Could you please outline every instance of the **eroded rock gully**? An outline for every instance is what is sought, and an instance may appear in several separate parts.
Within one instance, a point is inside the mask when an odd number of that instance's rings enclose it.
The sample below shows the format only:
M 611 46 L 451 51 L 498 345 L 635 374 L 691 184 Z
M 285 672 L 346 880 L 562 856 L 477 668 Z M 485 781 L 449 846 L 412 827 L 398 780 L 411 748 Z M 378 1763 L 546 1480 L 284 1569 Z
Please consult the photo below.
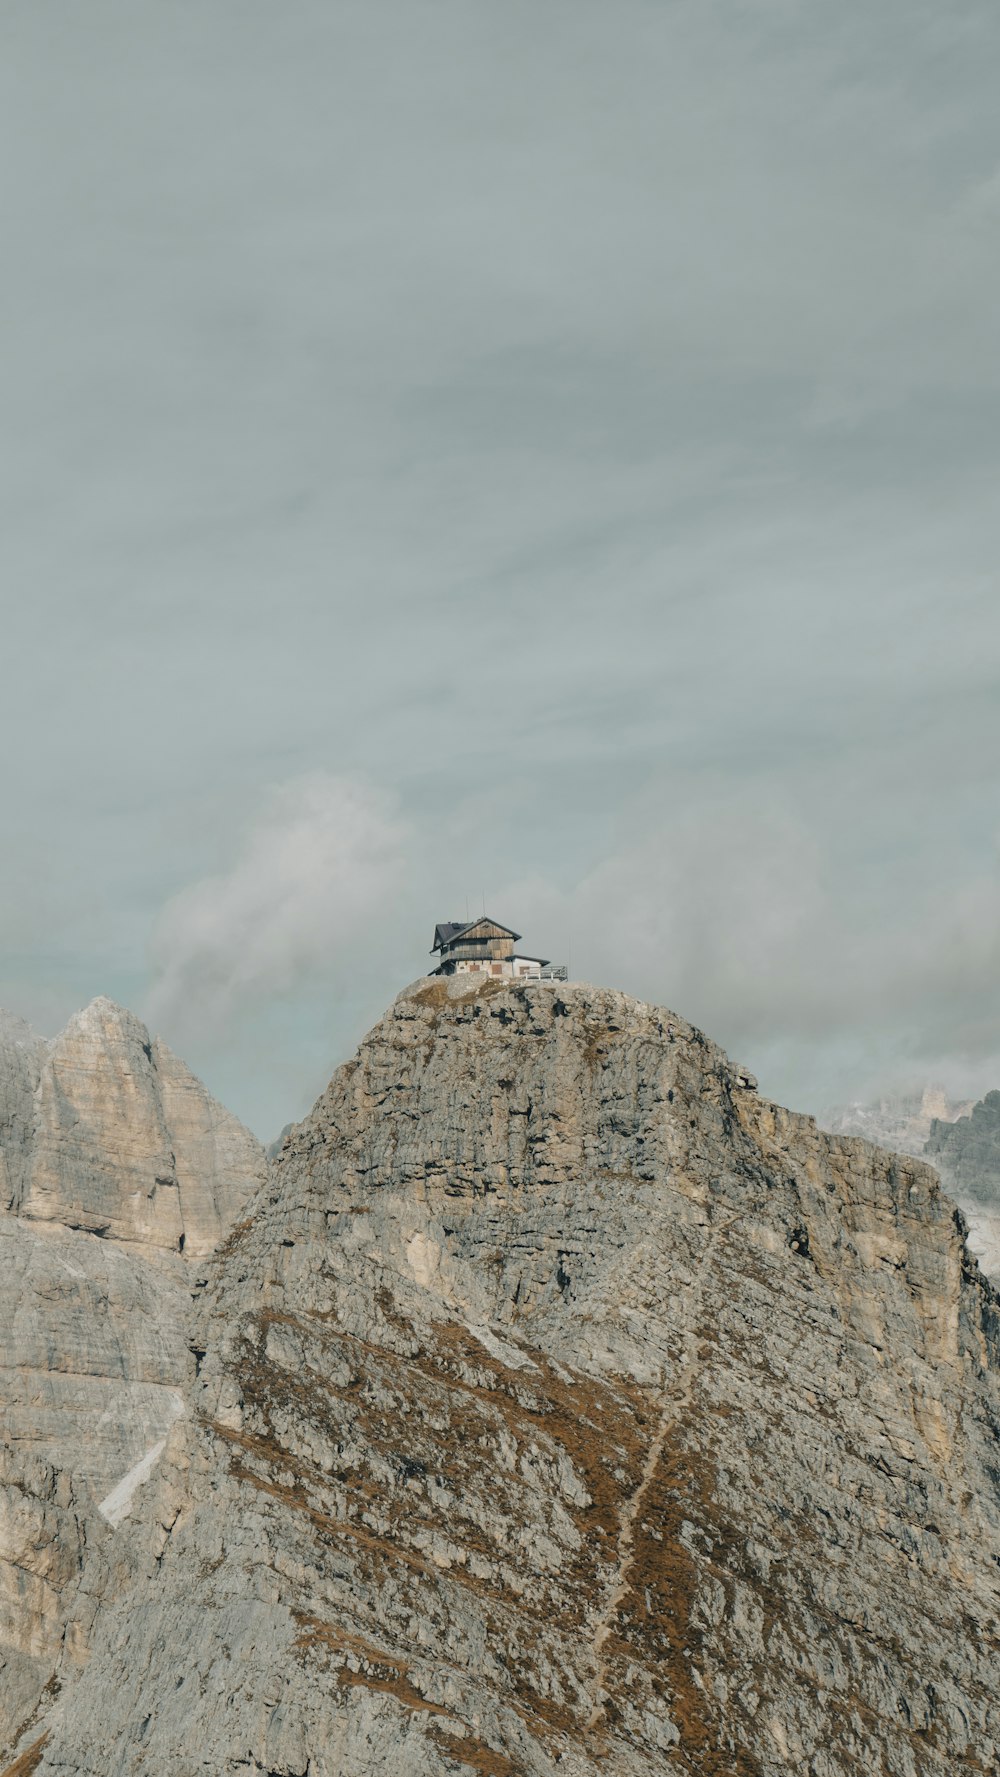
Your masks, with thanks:
M 86 1668 L 19 1748 L 40 1773 L 249 1773 L 343 1777 L 702 1774 L 706 1777 L 993 1772 L 1000 1762 L 997 1299 L 976 1269 L 933 1171 L 761 1102 L 713 1044 L 672 1014 L 593 988 L 431 983 L 407 989 L 284 1145 L 273 1174 L 215 1257 L 191 1341 L 203 1355 L 159 1464 L 114 1542 L 122 1573 L 98 1610 Z

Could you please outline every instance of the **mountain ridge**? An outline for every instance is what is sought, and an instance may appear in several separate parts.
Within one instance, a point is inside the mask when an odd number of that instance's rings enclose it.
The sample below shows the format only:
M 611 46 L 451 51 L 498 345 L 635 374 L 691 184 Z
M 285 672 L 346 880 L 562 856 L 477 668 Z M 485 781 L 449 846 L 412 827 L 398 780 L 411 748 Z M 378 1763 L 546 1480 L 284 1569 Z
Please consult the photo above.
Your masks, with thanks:
M 768 1104 L 708 1038 L 674 1014 L 602 989 L 420 983 L 404 991 L 285 1142 L 273 1172 L 216 1256 L 196 1309 L 197 1377 L 131 1521 L 117 1534 L 133 1578 L 100 1612 L 88 1666 L 33 1731 L 41 1773 L 247 1772 L 437 1777 L 445 1772 L 631 1777 L 667 1771 L 764 1777 L 806 1769 L 825 1777 L 878 1768 L 895 1776 L 988 1768 L 1000 1753 L 996 1616 L 1000 1513 L 993 1454 L 999 1431 L 997 1298 L 964 1246 L 961 1223 L 931 1169 Z

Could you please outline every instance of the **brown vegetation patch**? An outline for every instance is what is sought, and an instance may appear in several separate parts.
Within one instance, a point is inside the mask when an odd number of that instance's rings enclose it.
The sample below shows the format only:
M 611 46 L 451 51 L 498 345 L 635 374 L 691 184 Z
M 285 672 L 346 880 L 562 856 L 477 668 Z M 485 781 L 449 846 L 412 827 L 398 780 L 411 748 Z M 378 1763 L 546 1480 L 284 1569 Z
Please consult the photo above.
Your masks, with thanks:
M 694 1677 L 696 1670 L 707 1680 L 709 1663 L 725 1657 L 722 1649 L 707 1650 L 698 1612 L 699 1574 L 711 1575 L 729 1590 L 735 1580 L 751 1590 L 762 1615 L 761 1636 L 766 1648 L 776 1631 L 796 1642 L 796 1603 L 786 1578 L 782 1589 L 747 1567 L 745 1535 L 727 1516 L 716 1493 L 716 1472 L 710 1452 L 693 1447 L 680 1422 L 665 1440 L 662 1455 L 647 1485 L 634 1531 L 627 1590 L 621 1596 L 606 1647 L 608 1661 L 622 1675 L 629 1664 L 642 1663 L 655 1692 L 663 1697 L 682 1734 L 676 1753 L 698 1777 L 760 1777 L 761 1767 L 751 1750 L 738 1746 L 731 1714 L 721 1710 Z M 914 1728 L 866 1700 L 855 1685 L 841 1692 L 816 1684 L 814 1701 L 826 1717 L 827 1746 L 838 1749 L 853 1769 L 861 1720 L 870 1732 L 872 1748 L 907 1741 L 919 1758 L 934 1743 L 935 1728 Z M 825 1620 L 835 1641 L 846 1631 L 850 1644 L 843 1649 L 846 1670 L 865 1659 L 874 1660 L 879 1684 L 887 1662 L 905 1670 L 908 1656 L 901 1642 L 836 1616 L 810 1591 L 807 1611 Z M 825 1552 L 807 1518 L 789 1517 L 785 1527 L 799 1549 L 812 1545 L 808 1565 L 820 1566 Z M 706 1532 L 706 1552 L 694 1557 L 679 1539 L 685 1519 Z M 752 1667 L 753 1686 L 764 1696 L 774 1688 L 766 1663 Z M 983 1769 L 969 1748 L 949 1754 L 956 1769 Z M 613 1727 L 617 1713 L 612 1699 L 604 1713 Z
M 426 1006 L 436 1011 L 444 1010 L 449 1005 L 462 1007 L 472 998 L 491 998 L 508 991 L 513 984 L 510 979 L 482 978 L 470 977 L 470 985 L 460 994 L 449 992 L 449 984 L 455 977 L 432 979 L 422 988 L 410 996 L 412 1002 Z
M 450 1383 L 497 1406 L 510 1430 L 541 1437 L 563 1446 L 583 1476 L 594 1505 L 585 1511 L 613 1512 L 632 1483 L 637 1483 L 651 1434 L 652 1409 L 642 1389 L 620 1377 L 614 1387 L 564 1367 L 568 1381 L 537 1350 L 529 1353 L 535 1371 L 512 1369 L 493 1356 L 468 1329 L 458 1323 L 437 1323 L 434 1327 L 435 1348 L 408 1360 L 413 1366 L 438 1379 L 445 1375 Z M 494 1386 L 481 1387 L 454 1373 L 454 1360 L 487 1373 Z M 626 1483 L 613 1474 L 614 1467 L 626 1470 Z
M 435 1708 L 407 1680 L 409 1662 L 378 1647 L 358 1635 L 311 1615 L 296 1611 L 292 1613 L 301 1630 L 294 1645 L 297 1649 L 324 1648 L 346 1657 L 353 1657 L 359 1664 L 360 1670 L 349 1669 L 343 1674 L 344 1682 L 367 1683 L 370 1678 L 375 1688 L 395 1687 L 394 1694 L 408 1693 L 405 1698 L 411 1707 L 426 1709 Z
M 760 1777 L 754 1758 L 741 1749 L 694 1676 L 701 1638 L 695 1610 L 699 1564 L 678 1541 L 684 1517 L 706 1524 L 717 1535 L 714 1475 L 703 1456 L 683 1446 L 675 1430 L 647 1484 L 642 1483 L 660 1405 L 630 1379 L 598 1380 L 578 1372 L 559 1373 L 541 1353 L 529 1352 L 534 1369 L 508 1367 L 460 1323 L 437 1323 L 414 1352 L 415 1329 L 386 1302 L 387 1335 L 397 1324 L 411 1350 L 402 1354 L 348 1333 L 326 1317 L 295 1318 L 268 1310 L 237 1369 L 248 1407 L 265 1418 L 264 1434 L 213 1427 L 233 1449 L 233 1476 L 304 1515 L 321 1537 L 349 1543 L 372 1579 L 405 1569 L 440 1593 L 453 1584 L 516 1624 L 519 1655 L 508 1662 L 512 1706 L 531 1734 L 558 1734 L 592 1742 L 584 1707 L 555 1701 L 543 1676 L 561 1637 L 567 1677 L 586 1683 L 586 1629 L 620 1577 L 620 1529 L 638 1487 L 644 1487 L 626 1587 L 611 1623 L 605 1651 L 615 1669 L 637 1659 L 682 1732 L 677 1755 L 702 1777 Z M 526 1596 L 512 1596 L 502 1578 L 511 1550 L 470 1517 L 489 1478 L 490 1451 L 502 1431 L 533 1461 L 554 1461 L 563 1450 L 589 1496 L 589 1503 L 562 1500 L 582 1539 L 557 1570 L 534 1573 L 525 1557 Z M 349 1433 L 352 1467 L 331 1475 L 292 1454 L 270 1428 L 271 1405 L 285 1407 L 293 1396 L 307 1420 Z M 426 1407 L 406 1422 L 406 1453 L 454 1488 L 446 1510 L 419 1490 L 385 1483 L 383 1465 L 397 1461 L 401 1422 L 385 1403 L 387 1390 Z M 318 1368 L 289 1373 L 262 1356 L 268 1323 L 293 1322 L 316 1347 Z M 415 1708 L 405 1661 L 371 1650 L 366 1671 L 338 1666 L 338 1683 L 383 1689 Z M 527 1479 L 506 1466 L 493 1472 L 501 1521 L 518 1523 Z M 428 1530 L 442 1534 L 458 1559 L 441 1569 L 411 1539 Z M 350 1645 L 344 1631 L 312 1627 L 312 1637 L 333 1636 L 342 1652 Z M 334 1514 L 322 1509 L 324 1492 L 334 1483 L 342 1500 Z M 461 1552 L 488 1560 L 493 1572 L 469 1572 Z M 338 1386 L 321 1374 L 328 1353 L 337 1353 Z M 461 1762 L 471 1743 L 449 1739 L 448 1751 Z M 487 1746 L 483 1772 L 504 1772 Z M 613 1733 L 617 1724 L 613 1694 L 604 1718 Z M 730 1555 L 737 1572 L 742 1564 L 735 1546 Z
M 458 1564 L 442 1569 L 390 1535 L 383 1535 L 355 1522 L 328 1516 L 311 1505 L 299 1491 L 281 1485 L 256 1474 L 235 1459 L 229 1467 L 233 1478 L 301 1513 L 323 1536 L 347 1542 L 372 1558 L 371 1577 L 384 1577 L 386 1571 L 400 1566 L 441 1588 L 454 1585 L 486 1601 L 494 1602 L 502 1596 L 500 1588 L 470 1573 Z M 550 1614 L 518 1598 L 515 1604 L 518 1619 L 548 1628 L 554 1627 Z
M 225 1240 L 217 1249 L 213 1256 L 215 1260 L 221 1261 L 231 1256 L 244 1237 L 253 1228 L 253 1218 L 245 1218 L 232 1226 Z
M 335 1673 L 337 1683 L 344 1687 L 361 1687 L 391 1696 L 407 1708 L 451 1720 L 464 1727 L 459 1717 L 442 1705 L 429 1699 L 413 1685 L 409 1678 L 410 1663 L 330 1623 L 296 1612 L 294 1616 L 302 1629 L 295 1645 L 302 1650 L 323 1648 L 357 1661 L 357 1668 L 344 1664 L 337 1667 Z M 432 1723 L 429 1732 L 439 1748 L 454 1759 L 487 1777 L 521 1777 L 520 1769 L 504 1754 L 466 1733 L 461 1736 L 451 1734 Z
M 447 1574 L 389 1537 L 383 1536 L 349 1520 L 337 1519 L 323 1512 L 311 1504 L 301 1489 L 282 1485 L 254 1472 L 236 1459 L 231 1461 L 230 1472 L 233 1478 L 303 1514 L 317 1530 L 332 1537 L 347 1539 L 364 1549 L 391 1558 L 414 1571 L 439 1581 L 446 1577 L 479 1592 L 486 1590 L 483 1584 L 460 1570 L 448 1569 Z M 212 1427 L 225 1436 L 225 1428 Z M 283 1464 L 287 1467 L 287 1457 L 283 1455 Z
M 410 996 L 412 1002 L 437 1010 L 447 1004 L 449 999 L 447 981 L 443 978 L 430 979 L 425 986 L 418 990 Z
M 524 1767 L 517 1764 L 505 1754 L 468 1735 L 461 1739 L 452 1736 L 432 1723 L 428 1732 L 438 1748 L 446 1757 L 479 1773 L 481 1777 L 524 1777 Z
M 46 1732 L 0 1773 L 0 1777 L 30 1777 L 39 1767 L 50 1735 Z
M 321 1330 L 325 1344 L 346 1346 L 352 1382 L 345 1388 L 310 1370 L 294 1375 L 267 1362 L 262 1355 L 266 1327 L 273 1319 L 294 1324 L 288 1315 L 262 1314 L 256 1350 L 249 1344 L 236 1370 L 245 1398 L 267 1423 L 266 1435 L 220 1429 L 220 1435 L 270 1466 L 293 1470 L 320 1492 L 334 1480 L 366 1505 L 376 1499 L 382 1512 L 405 1508 L 406 1525 L 440 1529 L 454 1545 L 494 1561 L 503 1556 L 462 1508 L 463 1460 L 469 1451 L 486 1450 L 502 1430 L 512 1435 L 521 1450 L 533 1444 L 552 1459 L 561 1446 L 585 1485 L 591 1504 L 568 1507 L 581 1535 L 581 1550 L 567 1556 L 560 1575 L 559 1617 L 565 1625 L 580 1623 L 602 1583 L 610 1577 L 620 1509 L 639 1481 L 651 1434 L 651 1410 L 641 1389 L 621 1379 L 614 1388 L 581 1375 L 565 1381 L 543 1357 L 534 1354 L 535 1370 L 512 1369 L 488 1352 L 468 1329 L 453 1323 L 439 1323 L 424 1350 L 405 1356 L 360 1339 L 326 1323 Z M 385 1411 L 384 1391 L 399 1390 L 412 1402 L 418 1377 L 435 1389 L 422 1425 L 409 1423 L 405 1431 L 426 1470 L 440 1474 L 457 1489 L 445 1523 L 438 1513 L 417 1519 L 412 1494 L 395 1503 L 382 1482 L 361 1474 L 356 1465 L 331 1477 L 288 1451 L 270 1429 L 271 1406 L 293 1399 L 304 1418 L 336 1437 L 347 1427 L 373 1458 L 392 1464 L 401 1429 Z M 513 1511 L 528 1485 L 521 1473 L 505 1469 L 498 1477 Z M 451 1576 L 484 1592 L 490 1587 L 450 1569 Z M 394 1317 L 412 1341 L 414 1329 L 400 1317 Z M 318 1329 L 298 1322 L 307 1337 Z M 445 1421 L 438 1428 L 427 1425 L 430 1417 Z M 305 1496 L 293 1503 L 310 1510 Z M 365 1398 L 369 1384 L 377 1399 Z
M 264 1312 L 237 1368 L 249 1409 L 265 1421 L 257 1431 L 212 1427 L 231 1448 L 233 1477 L 304 1516 L 322 1542 L 351 1548 L 360 1580 L 406 1575 L 444 1597 L 452 1585 L 481 1601 L 491 1638 L 513 1637 L 500 1698 L 533 1737 L 567 1736 L 592 1749 L 602 1744 L 576 1688 L 587 1683 L 587 1627 L 622 1580 L 604 1647 L 610 1696 L 602 1712 L 606 1732 L 629 1740 L 616 1705 L 629 1663 L 637 1663 L 681 1732 L 673 1760 L 700 1777 L 760 1777 L 756 1756 L 738 1743 L 742 1727 L 701 1686 L 718 1654 L 706 1647 L 698 1609 L 700 1575 L 710 1573 L 729 1590 L 735 1579 L 751 1588 L 762 1609 L 765 1642 L 778 1624 L 794 1635 L 794 1598 L 748 1568 L 744 1542 L 717 1496 L 711 1423 L 680 1420 L 665 1437 L 661 1457 L 644 1480 L 660 1404 L 626 1377 L 609 1382 L 556 1368 L 538 1352 L 526 1350 L 535 1368 L 510 1368 L 460 1323 L 440 1323 L 418 1335 L 388 1299 L 385 1336 L 403 1335 L 408 1350 L 393 1350 L 345 1331 L 330 1317 Z M 528 1589 L 513 1595 L 504 1582 L 511 1545 L 475 1517 L 488 1489 L 502 1525 L 520 1524 L 529 1481 L 519 1462 L 553 1461 L 563 1450 L 590 1496 L 588 1504 L 562 1501 L 578 1528 L 582 1545 L 554 1571 L 533 1571 L 530 1555 L 515 1558 Z M 406 1707 L 447 1715 L 416 1692 L 405 1659 L 381 1651 L 345 1630 L 304 1620 L 300 1647 L 325 1647 L 344 1656 L 336 1666 L 336 1683 L 385 1691 Z M 348 1439 L 351 1465 L 330 1472 L 289 1450 L 270 1423 L 284 1425 L 315 1423 Z M 263 1357 L 267 1326 L 277 1321 L 297 1327 L 307 1341 L 305 1364 L 293 1373 Z M 501 1777 L 519 1768 L 491 1747 L 445 1735 L 447 1752 L 458 1764 Z M 452 1487 L 448 1501 L 384 1474 L 399 1458 L 401 1454 Z M 833 1742 L 847 1746 L 850 1711 L 873 1717 L 860 1697 L 823 1696 Z M 412 1542 L 429 1532 L 441 1535 L 455 1559 L 444 1569 Z M 517 1471 L 491 1466 L 500 1433 L 515 1440 Z M 705 1530 L 705 1551 L 693 1556 L 680 1540 L 684 1519 Z M 626 1568 L 620 1544 L 623 1522 L 638 1504 Z M 401 1395 L 421 1410 L 400 1421 L 391 1404 Z M 573 1704 L 551 1696 L 553 1662 Z M 331 1485 L 337 1488 L 337 1508 L 323 1510 Z
M 611 1040 L 611 1034 L 606 1026 L 585 1021 L 584 1026 L 585 1037 L 582 1051 L 585 1062 L 589 1067 L 593 1068 L 602 1063 L 606 1057 L 607 1047 Z
M 685 1445 L 678 1427 L 665 1439 L 661 1456 L 647 1484 L 633 1538 L 628 1588 L 621 1600 L 608 1643 L 608 1654 L 640 1659 L 664 1689 L 681 1736 L 678 1753 L 700 1777 L 760 1777 L 760 1765 L 746 1749 L 737 1747 L 695 1676 L 702 1637 L 696 1618 L 698 1567 L 680 1539 L 683 1521 L 714 1517 L 714 1472 L 705 1458 Z M 606 1710 L 610 1721 L 614 1718 L 613 1704 Z

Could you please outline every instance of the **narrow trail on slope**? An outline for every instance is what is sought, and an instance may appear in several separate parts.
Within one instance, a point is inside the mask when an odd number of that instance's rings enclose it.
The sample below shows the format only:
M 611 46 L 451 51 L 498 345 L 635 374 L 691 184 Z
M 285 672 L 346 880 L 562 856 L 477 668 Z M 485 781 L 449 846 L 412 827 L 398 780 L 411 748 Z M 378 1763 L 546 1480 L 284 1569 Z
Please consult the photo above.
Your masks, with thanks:
M 621 1517 L 618 1542 L 619 1568 L 618 1581 L 596 1623 L 592 1643 L 592 1652 L 596 1665 L 594 1685 L 595 1702 L 587 1723 L 588 1732 L 595 1730 L 605 1718 L 604 1682 L 608 1665 L 602 1651 L 612 1633 L 617 1612 L 630 1589 L 635 1559 L 635 1527 L 660 1464 L 667 1441 L 691 1405 L 695 1383 L 700 1367 L 698 1351 L 698 1320 L 712 1261 L 722 1239 L 742 1217 L 742 1213 L 730 1217 L 715 1228 L 706 1243 L 687 1305 L 688 1327 L 684 1334 L 684 1342 L 688 1349 L 646 1455 L 639 1482 Z

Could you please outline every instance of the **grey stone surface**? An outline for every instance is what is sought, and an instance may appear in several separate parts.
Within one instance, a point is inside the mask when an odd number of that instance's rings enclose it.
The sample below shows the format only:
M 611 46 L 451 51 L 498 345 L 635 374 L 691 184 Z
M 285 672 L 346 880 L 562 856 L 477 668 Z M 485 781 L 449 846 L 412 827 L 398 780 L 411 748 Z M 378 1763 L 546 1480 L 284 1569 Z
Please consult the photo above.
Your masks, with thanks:
M 986 1274 L 1000 1284 L 1000 1092 L 989 1093 L 979 1105 L 970 1100 L 950 1100 L 942 1087 L 927 1086 L 918 1092 L 887 1097 L 868 1105 L 854 1104 L 829 1112 L 821 1121 L 831 1132 L 860 1135 L 890 1149 L 927 1158 L 963 1212 L 968 1230 L 968 1243 Z
M 0 1212 L 14 1208 L 23 1198 L 32 1147 L 36 1094 L 47 1046 L 22 1019 L 0 1008 Z
M 195 1372 L 186 1325 L 199 1266 L 266 1173 L 260 1146 L 132 1015 L 102 999 L 74 1018 L 60 1037 L 47 1044 L 7 1014 L 0 1021 L 0 1198 L 7 1213 L 0 1213 L 0 1751 L 9 1746 L 42 1701 L 85 1658 L 97 1597 L 108 1595 L 120 1578 L 119 1553 L 105 1560 L 109 1523 L 125 1523 L 173 1423 L 186 1410 L 184 1388 Z
M 106 1591 L 111 1569 L 104 1559 L 112 1533 L 94 1511 L 90 1489 L 77 1487 L 68 1471 L 47 1465 L 29 1451 L 0 1443 L 0 1748 L 7 1746 L 58 1690 L 57 1672 L 70 1677 L 84 1664 L 97 1603 L 96 1596 L 88 1596 L 84 1576 L 102 1574 L 98 1592 Z
M 46 1462 L 90 1484 L 98 1500 L 166 1430 L 183 1407 L 179 1389 L 190 1363 L 183 1326 L 191 1297 L 181 1282 L 110 1243 L 50 1224 L 34 1226 L 14 1217 L 0 1217 L 0 1437 L 7 1448 L 25 1447 Z
M 982 1774 L 1000 1763 L 998 1300 L 964 1247 L 960 1222 L 931 1169 L 768 1105 L 702 1034 L 669 1013 L 606 991 L 437 983 L 407 989 L 284 1145 L 274 1176 L 213 1262 L 200 1316 L 191 1404 L 114 1546 L 132 1581 L 105 1588 L 84 1671 L 25 1740 L 41 1773 L 402 1777 L 474 1771 L 493 1777 L 645 1777 L 671 1772 L 733 1777 Z
M 992 1091 L 957 1122 L 934 1120 L 925 1151 L 929 1159 L 947 1178 L 954 1189 L 1000 1208 L 1000 1091 Z

